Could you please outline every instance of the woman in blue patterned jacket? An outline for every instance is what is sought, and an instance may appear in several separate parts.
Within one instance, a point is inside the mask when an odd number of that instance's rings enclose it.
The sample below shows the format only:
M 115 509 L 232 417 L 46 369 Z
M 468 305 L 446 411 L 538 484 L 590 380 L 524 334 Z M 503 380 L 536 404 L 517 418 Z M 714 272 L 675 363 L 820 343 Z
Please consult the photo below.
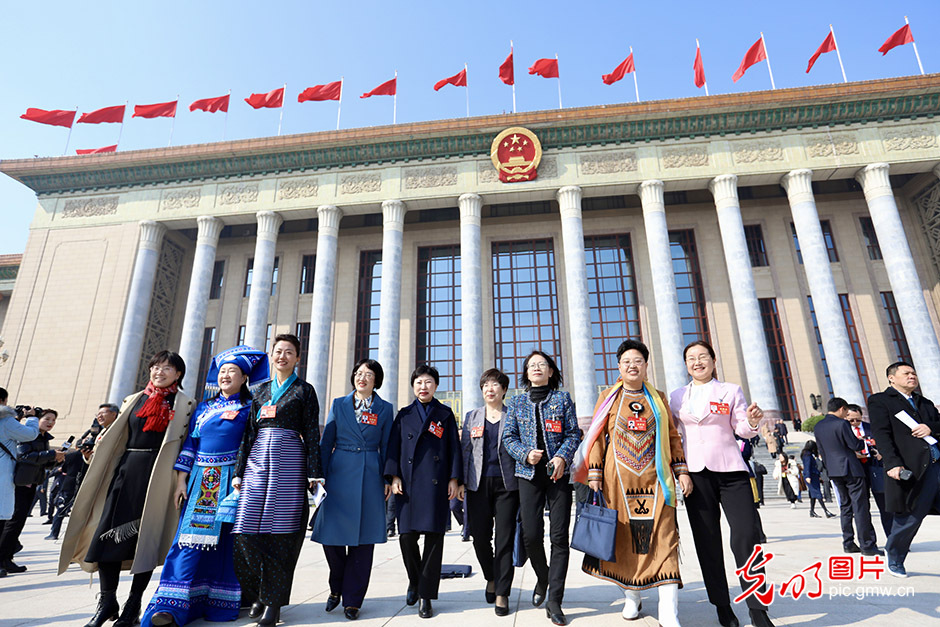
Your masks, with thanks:
M 533 605 L 540 606 L 548 595 L 547 614 L 555 625 L 565 625 L 567 621 L 561 609 L 569 556 L 569 540 L 568 533 L 572 500 L 572 487 L 569 481 L 569 468 L 581 437 L 573 401 L 568 393 L 557 390 L 562 382 L 562 375 L 553 359 L 543 351 L 535 350 L 525 359 L 519 381 L 526 392 L 511 399 L 507 405 L 507 416 L 504 428 L 503 445 L 516 462 L 515 476 L 519 478 L 519 498 L 525 547 L 537 576 L 537 581 L 532 599 Z M 551 543 L 551 562 L 547 564 L 544 548 L 544 509 L 547 502 L 549 509 L 549 531 Z

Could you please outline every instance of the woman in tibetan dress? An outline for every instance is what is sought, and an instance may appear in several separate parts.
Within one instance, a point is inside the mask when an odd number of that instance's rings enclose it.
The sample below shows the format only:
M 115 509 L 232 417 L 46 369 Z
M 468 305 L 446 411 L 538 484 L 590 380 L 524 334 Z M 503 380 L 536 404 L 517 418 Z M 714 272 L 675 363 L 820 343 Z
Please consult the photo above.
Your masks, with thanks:
M 205 390 L 217 389 L 219 393 L 197 407 L 190 422 L 189 432 L 175 464 L 179 479 L 174 501 L 182 513 L 175 539 L 166 558 L 159 585 L 142 619 L 142 627 L 170 625 L 180 627 L 200 618 L 215 622 L 237 620 L 240 607 L 240 588 L 234 570 L 234 541 L 231 533 L 232 523 L 220 512 L 220 505 L 233 490 L 231 486 L 237 455 L 249 417 L 252 398 L 247 385 L 269 380 L 268 360 L 265 353 L 241 345 L 217 355 L 210 364 Z

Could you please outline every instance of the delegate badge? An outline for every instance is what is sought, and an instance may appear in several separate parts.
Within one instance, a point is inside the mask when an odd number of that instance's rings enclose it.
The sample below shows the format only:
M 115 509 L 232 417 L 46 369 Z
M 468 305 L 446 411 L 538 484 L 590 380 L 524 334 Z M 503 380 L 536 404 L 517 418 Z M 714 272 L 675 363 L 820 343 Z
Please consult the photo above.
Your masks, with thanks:
M 716 414 L 722 415 L 726 415 L 730 414 L 730 406 L 728 403 L 716 402 L 711 402 L 710 405 L 711 409 L 711 413 Z
M 484 431 L 484 426 L 480 425 L 471 429 L 471 438 L 478 438 L 483 437 Z
M 261 407 L 259 417 L 262 419 L 272 419 L 276 417 L 277 407 L 276 405 L 265 405 Z
M 636 418 L 631 418 L 626 421 L 628 429 L 634 431 L 646 431 L 648 427 L 648 423 L 647 418 L 643 418 L 635 417 Z
M 547 430 L 552 433 L 562 433 L 562 424 L 561 420 L 553 420 L 547 419 L 545 422 Z
M 221 419 L 228 421 L 234 420 L 237 416 L 239 412 L 235 410 L 229 410 L 231 411 L 226 411 L 222 414 Z
M 367 425 L 376 426 L 377 424 L 377 414 L 369 412 L 362 412 L 360 418 L 360 422 Z
M 442 438 L 444 431 L 443 426 L 438 422 L 431 422 L 427 430 L 438 438 Z

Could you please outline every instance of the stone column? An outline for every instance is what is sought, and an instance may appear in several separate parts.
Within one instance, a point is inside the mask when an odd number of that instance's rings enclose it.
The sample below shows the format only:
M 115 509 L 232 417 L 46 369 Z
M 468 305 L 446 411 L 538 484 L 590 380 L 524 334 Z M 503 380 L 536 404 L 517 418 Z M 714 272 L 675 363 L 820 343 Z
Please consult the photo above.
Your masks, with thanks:
M 310 319 L 310 332 L 307 362 L 307 380 L 316 390 L 320 403 L 320 414 L 321 422 L 328 405 L 327 388 L 330 350 L 331 328 L 335 290 L 338 230 L 342 212 L 338 207 L 331 205 L 324 205 L 317 208 L 318 223 L 316 257 L 314 283 Z
M 808 283 L 813 302 L 820 334 L 835 395 L 849 402 L 861 405 L 865 403 L 858 376 L 856 365 L 831 269 L 828 253 L 819 220 L 811 185 L 812 170 L 799 169 L 790 172 L 781 179 L 781 184 L 787 192 Z
M 253 265 L 253 271 L 246 322 L 245 344 L 259 350 L 267 350 L 266 343 L 268 316 L 272 287 L 276 242 L 279 228 L 283 221 L 279 214 L 269 211 L 261 211 L 256 214 L 258 225 Z
M 461 286 L 462 388 L 461 406 L 466 410 L 482 406 L 484 401 L 478 383 L 483 371 L 483 349 L 481 241 L 481 223 L 482 197 L 476 194 L 466 193 L 459 197 L 458 202 L 460 213 L 460 268 Z
M 224 224 L 222 220 L 207 216 L 197 217 L 198 231 L 195 254 L 185 312 L 179 352 L 187 367 L 187 376 L 183 383 L 194 381 L 199 372 L 199 359 L 201 354 L 206 318 L 206 309 L 209 297 L 219 237 Z M 190 385 L 187 390 L 195 389 L 196 385 Z
M 738 330 L 739 342 L 742 349 L 750 399 L 758 404 L 769 418 L 778 419 L 780 408 L 776 393 L 767 345 L 751 267 L 737 191 L 737 176 L 733 174 L 717 176 L 708 185 L 714 197 Z
M 885 267 L 918 376 L 921 387 L 925 396 L 935 402 L 940 402 L 940 348 L 927 306 L 913 256 L 901 220 L 889 180 L 889 164 L 877 163 L 865 167 L 856 176 L 863 189 L 877 237 L 881 247 Z M 934 169 L 934 173 L 940 178 L 940 167 Z
M 639 185 L 638 191 L 641 198 L 653 286 L 654 297 L 660 344 L 660 353 L 655 356 L 663 361 L 665 372 L 665 386 L 661 383 L 657 384 L 668 393 L 688 382 L 688 375 L 682 358 L 683 340 L 668 230 L 665 213 L 663 190 L 663 182 L 659 180 L 648 180 Z
M 167 228 L 159 223 L 149 220 L 144 220 L 139 223 L 140 229 L 138 248 L 119 341 L 109 393 L 109 402 L 120 405 L 126 395 L 134 392 L 149 313 L 162 240 Z
M 590 416 L 598 395 L 588 290 L 581 205 L 582 191 L 579 186 L 566 186 L 558 190 L 557 197 L 560 208 L 564 251 L 567 300 L 567 313 L 572 361 L 568 368 L 573 387 L 573 397 L 581 415 Z
M 383 235 L 378 360 L 382 366 L 385 374 L 385 383 L 382 390 L 382 397 L 393 405 L 394 410 L 398 409 L 400 331 L 401 317 L 402 248 L 403 244 L 403 222 L 406 209 L 405 204 L 400 200 L 387 200 L 382 203 L 383 217 Z

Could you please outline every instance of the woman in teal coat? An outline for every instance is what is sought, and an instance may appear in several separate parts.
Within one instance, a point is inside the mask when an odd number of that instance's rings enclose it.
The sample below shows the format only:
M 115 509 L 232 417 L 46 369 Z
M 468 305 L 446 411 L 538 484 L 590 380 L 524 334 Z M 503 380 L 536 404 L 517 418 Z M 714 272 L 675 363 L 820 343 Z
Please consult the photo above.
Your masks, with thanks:
M 368 587 L 372 565 L 374 544 L 386 542 L 385 503 L 390 489 L 383 476 L 387 445 L 394 417 L 391 404 L 381 399 L 374 391 L 382 386 L 384 373 L 380 363 L 370 359 L 362 359 L 354 367 L 351 379 L 354 391 L 348 395 L 334 400 L 321 439 L 321 461 L 325 476 L 327 496 L 318 511 L 311 540 L 323 545 L 330 570 L 330 592 L 325 609 L 329 612 L 342 602 L 348 619 L 357 618 Z

